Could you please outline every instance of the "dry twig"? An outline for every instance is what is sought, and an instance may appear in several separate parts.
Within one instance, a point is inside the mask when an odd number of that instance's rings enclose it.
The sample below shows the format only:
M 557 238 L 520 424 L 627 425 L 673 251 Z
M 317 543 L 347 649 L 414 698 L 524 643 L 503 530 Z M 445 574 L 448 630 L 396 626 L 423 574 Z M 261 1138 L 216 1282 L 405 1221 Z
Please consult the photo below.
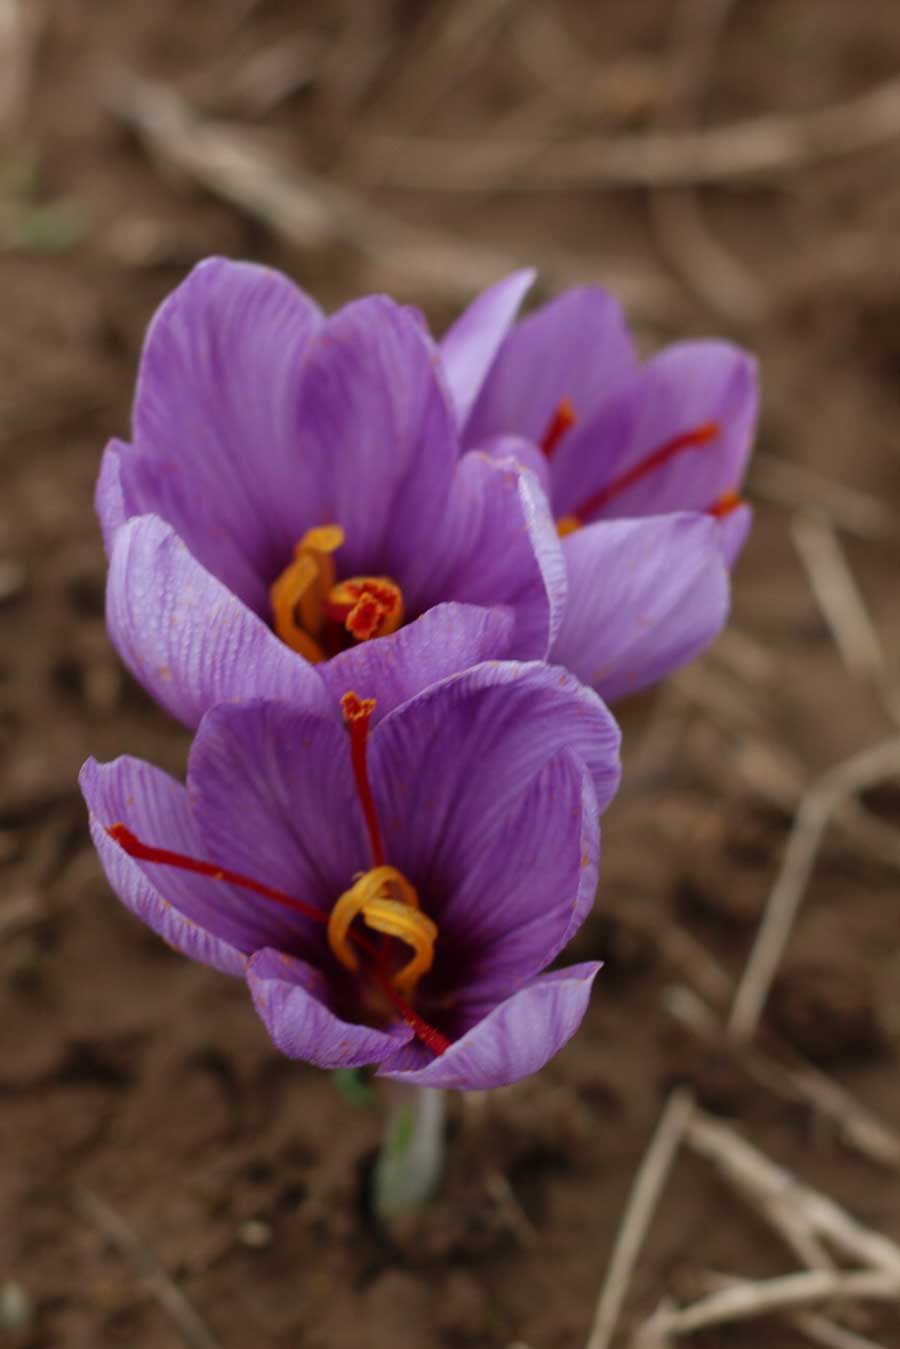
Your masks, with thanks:
M 781 1099 L 811 1107 L 822 1117 L 831 1122 L 846 1145 L 871 1161 L 894 1170 L 900 1169 L 900 1138 L 866 1109 L 842 1087 L 773 1037 L 767 1037 L 766 1047 L 745 1046 L 737 1061 L 754 1081 L 772 1091 Z M 713 1042 L 721 1038 L 723 1029 L 720 1020 L 694 989 L 678 985 L 664 990 L 664 1005 L 671 1016 L 704 1041 Z
M 869 1299 L 892 1301 L 900 1297 L 900 1279 L 891 1273 L 875 1270 L 846 1273 L 838 1271 L 810 1270 L 757 1282 L 739 1281 L 682 1309 L 659 1313 L 646 1327 L 642 1337 L 667 1337 L 684 1335 L 720 1324 L 756 1318 L 800 1307 L 814 1306 L 829 1300 Z
M 693 1150 L 711 1162 L 725 1179 L 751 1202 L 763 1216 L 768 1218 L 772 1211 L 792 1210 L 797 1223 L 802 1222 L 810 1234 L 828 1242 L 841 1256 L 892 1278 L 900 1296 L 900 1247 L 886 1237 L 867 1228 L 832 1200 L 800 1181 L 788 1171 L 774 1163 L 727 1124 L 695 1109 L 686 1123 L 686 1141 Z
M 169 87 L 120 70 L 108 83 L 107 100 L 113 112 L 130 127 L 165 168 L 174 169 L 263 224 L 294 247 L 317 256 L 337 244 L 348 245 L 397 276 L 400 285 L 428 285 L 434 294 L 464 300 L 519 264 L 516 258 L 483 246 L 410 225 L 368 204 L 363 198 L 337 184 L 301 171 L 287 168 L 241 128 L 199 117 L 186 101 Z M 614 283 L 630 308 L 661 314 L 673 307 L 673 293 L 662 279 L 651 280 L 618 276 Z M 569 260 L 553 263 L 547 269 L 554 282 L 567 285 L 581 265 Z
M 752 950 L 736 993 L 728 1025 L 729 1033 L 739 1040 L 749 1039 L 754 1033 L 807 886 L 825 833 L 837 809 L 862 790 L 889 777 L 900 775 L 900 737 L 893 737 L 859 753 L 828 771 L 804 794 L 788 841 L 783 860 Z
M 846 667 L 852 675 L 869 683 L 878 695 L 891 719 L 900 726 L 900 693 L 892 682 L 881 642 L 835 530 L 820 513 L 802 512 L 795 517 L 792 526 L 792 537 L 807 574 L 812 591 Z
M 709 306 L 737 323 L 752 324 L 760 322 L 768 306 L 766 297 L 754 274 L 726 249 L 709 229 L 693 186 L 671 186 L 658 189 L 650 198 L 652 218 L 659 250 L 674 269 Z M 683 0 L 674 10 L 671 45 L 674 53 L 673 97 L 659 124 L 660 131 L 686 131 L 696 119 L 722 33 L 735 0 Z
M 882 500 L 836 482 L 808 469 L 762 452 L 755 452 L 750 467 L 750 485 L 755 495 L 791 510 L 806 509 L 811 506 L 828 517 L 834 526 L 860 538 L 876 541 L 896 540 L 900 535 L 900 516 Z
M 139 1274 L 148 1291 L 164 1310 L 175 1326 L 189 1349 L 221 1349 L 220 1343 L 213 1335 L 184 1294 L 165 1271 L 152 1251 L 117 1212 L 92 1191 L 79 1187 L 75 1196 L 77 1206 L 83 1217 L 104 1234 Z
M 633 1183 L 626 1212 L 619 1228 L 606 1276 L 596 1307 L 594 1320 L 586 1349 L 606 1349 L 615 1330 L 634 1267 L 658 1204 L 661 1193 L 680 1145 L 694 1106 L 693 1094 L 686 1090 L 676 1090 L 668 1099 Z
M 358 141 L 358 161 L 363 171 L 395 186 L 444 191 L 552 191 L 575 186 L 603 189 L 740 183 L 749 179 L 772 179 L 797 170 L 889 145 L 900 138 L 900 77 L 893 77 L 857 98 L 814 112 L 792 116 L 775 114 L 695 132 L 626 135 L 604 139 L 561 139 L 551 142 L 519 139 L 453 140 L 372 135 Z

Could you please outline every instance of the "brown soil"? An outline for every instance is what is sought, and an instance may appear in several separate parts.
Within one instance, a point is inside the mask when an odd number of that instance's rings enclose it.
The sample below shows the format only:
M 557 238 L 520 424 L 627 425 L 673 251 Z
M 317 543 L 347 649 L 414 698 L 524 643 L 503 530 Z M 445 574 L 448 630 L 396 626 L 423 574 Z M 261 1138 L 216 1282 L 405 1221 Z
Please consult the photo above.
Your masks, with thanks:
M 105 437 L 125 433 L 140 335 L 155 304 L 199 255 L 221 251 L 280 264 L 331 306 L 361 289 L 404 285 L 346 247 L 314 254 L 281 246 L 265 230 L 153 165 L 102 108 L 102 78 L 119 62 L 171 83 L 206 111 L 242 112 L 233 88 L 249 57 L 291 35 L 306 35 L 313 79 L 255 117 L 253 132 L 295 161 L 353 184 L 366 157 L 357 140 L 368 129 L 463 136 L 641 130 L 658 117 L 667 93 L 665 3 L 560 6 L 580 67 L 570 80 L 540 43 L 525 62 L 507 27 L 460 42 L 434 72 L 427 60 L 455 6 L 376 2 L 360 7 L 230 0 L 62 0 L 45 10 L 20 134 L 0 159 L 0 229 L 10 235 L 0 259 L 0 450 L 3 478 L 0 548 L 0 869 L 0 1199 L 1 1339 L 18 1349 L 174 1346 L 182 1342 L 162 1303 L 98 1224 L 85 1194 L 98 1196 L 127 1222 L 197 1309 L 223 1349 L 581 1346 L 635 1170 L 671 1083 L 686 1080 L 762 1148 L 883 1232 L 900 1239 L 896 1178 L 846 1149 L 819 1115 L 756 1086 L 732 1052 L 700 1046 L 668 1014 L 663 994 L 674 983 L 709 991 L 708 955 L 731 980 L 741 971 L 778 864 L 798 786 L 891 728 L 877 697 L 847 671 L 818 611 L 790 537 L 792 510 L 761 497 L 755 532 L 737 574 L 733 632 L 667 695 L 623 706 L 631 784 L 608 816 L 600 902 L 566 958 L 606 960 L 588 1018 L 572 1045 L 538 1077 L 479 1101 L 455 1102 L 450 1167 L 440 1196 L 424 1218 L 388 1235 L 365 1218 L 364 1185 L 378 1133 L 377 1112 L 348 1106 L 328 1076 L 278 1057 L 238 984 L 182 961 L 132 920 L 110 895 L 88 841 L 75 775 L 83 758 L 132 752 L 179 771 L 187 740 L 122 673 L 102 627 L 103 560 L 90 497 Z M 772 302 L 768 319 L 741 329 L 665 272 L 642 193 L 431 194 L 381 190 L 372 198 L 398 216 L 532 260 L 567 257 L 613 283 L 644 279 L 639 317 L 648 346 L 690 332 L 728 331 L 760 351 L 766 396 L 760 448 L 900 508 L 900 269 L 897 265 L 899 144 L 857 158 L 702 194 L 709 224 L 756 276 Z M 815 1061 L 890 1125 L 900 1120 L 900 968 L 897 873 L 836 830 L 825 847 L 768 1009 L 769 1030 Z M 710 120 L 817 108 L 857 94 L 900 67 L 900 17 L 892 0 L 749 0 L 735 6 L 705 102 Z M 687 1288 L 703 1268 L 757 1276 L 796 1268 L 796 1261 L 696 1158 L 680 1157 L 631 1288 L 628 1325 Z M 898 652 L 897 539 L 844 537 L 848 556 L 890 657 Z M 801 1345 L 791 1330 L 773 1323 L 708 1333 L 704 1346 Z M 887 1345 L 900 1343 L 900 1312 L 885 1306 L 856 1314 L 855 1328 Z M 446 297 L 405 285 L 439 323 L 452 312 Z M 900 821 L 898 796 L 883 792 L 870 803 L 884 821 Z

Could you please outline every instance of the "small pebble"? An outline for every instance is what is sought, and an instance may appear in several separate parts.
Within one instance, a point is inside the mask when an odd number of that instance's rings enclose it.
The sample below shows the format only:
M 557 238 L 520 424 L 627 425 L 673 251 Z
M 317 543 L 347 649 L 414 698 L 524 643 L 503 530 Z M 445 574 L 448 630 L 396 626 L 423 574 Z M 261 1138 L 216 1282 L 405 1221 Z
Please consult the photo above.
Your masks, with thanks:
M 29 1295 L 21 1284 L 9 1281 L 0 1286 L 0 1329 L 13 1331 L 21 1329 L 29 1323 L 33 1315 L 32 1303 Z
M 27 573 L 24 564 L 13 559 L 0 560 L 0 604 L 4 604 L 16 599 L 21 593 L 26 585 Z
M 270 1225 L 260 1220 L 248 1220 L 241 1224 L 237 1233 L 239 1241 L 248 1249 L 260 1250 L 268 1248 L 272 1241 L 272 1230 Z

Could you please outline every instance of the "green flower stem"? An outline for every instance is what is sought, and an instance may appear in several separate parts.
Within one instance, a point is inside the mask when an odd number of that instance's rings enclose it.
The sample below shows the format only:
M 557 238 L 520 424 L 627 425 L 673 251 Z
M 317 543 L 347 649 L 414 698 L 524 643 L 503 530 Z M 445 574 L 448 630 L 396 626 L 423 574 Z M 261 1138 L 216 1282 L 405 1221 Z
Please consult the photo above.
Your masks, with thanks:
M 374 1169 L 373 1197 L 375 1214 L 384 1221 L 404 1212 L 420 1207 L 433 1195 L 442 1176 L 445 1153 L 444 1129 L 445 1093 L 440 1090 L 406 1086 L 388 1083 L 389 1102 L 381 1150 Z

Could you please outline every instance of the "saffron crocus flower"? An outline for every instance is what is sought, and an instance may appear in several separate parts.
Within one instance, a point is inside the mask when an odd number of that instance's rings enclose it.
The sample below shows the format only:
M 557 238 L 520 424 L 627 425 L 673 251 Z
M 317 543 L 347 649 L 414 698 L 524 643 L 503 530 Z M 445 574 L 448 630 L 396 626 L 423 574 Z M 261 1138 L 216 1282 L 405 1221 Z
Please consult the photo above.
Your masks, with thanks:
M 491 454 L 462 454 L 438 352 L 418 314 L 378 295 L 352 303 L 329 318 L 284 276 L 259 266 L 212 259 L 200 265 L 160 308 L 148 332 L 140 366 L 131 443 L 113 442 L 105 453 L 96 500 L 110 560 L 106 610 L 110 634 L 129 668 L 162 705 L 192 727 L 216 701 L 238 697 L 315 698 L 321 671 L 337 657 L 345 691 L 366 666 L 368 645 L 392 643 L 397 663 L 425 662 L 429 679 L 454 672 L 441 628 L 476 634 L 480 655 L 543 659 L 561 618 L 565 582 L 561 551 L 542 491 L 520 464 L 515 437 Z M 447 601 L 456 607 L 422 632 L 415 621 Z
M 739 495 L 754 432 L 757 409 L 755 364 L 747 354 L 723 340 L 683 342 L 670 346 L 643 365 L 639 363 L 620 308 L 610 295 L 597 288 L 572 289 L 516 323 L 514 315 L 535 274 L 522 270 L 481 294 L 443 339 L 443 358 L 464 446 L 489 446 L 497 437 L 520 436 L 540 447 L 526 458 L 547 491 L 562 539 L 568 583 L 566 610 L 550 654 L 610 699 L 648 684 L 695 656 L 723 627 L 729 604 L 728 572 L 750 529 L 750 511 Z
M 192 743 L 186 788 L 148 764 L 124 757 L 104 766 L 89 760 L 81 775 L 94 839 L 111 884 L 125 905 L 181 953 L 221 971 L 246 978 L 257 1011 L 281 1052 L 328 1069 L 373 1064 L 386 1077 L 429 1087 L 482 1088 L 508 1083 L 540 1068 L 574 1032 L 584 1014 L 597 963 L 542 973 L 579 927 L 594 901 L 599 849 L 598 818 L 618 784 L 618 729 L 602 702 L 565 672 L 539 663 L 488 662 L 432 686 L 371 726 L 372 702 L 349 692 L 342 701 L 348 735 L 335 716 L 272 700 L 218 706 L 206 714 Z

